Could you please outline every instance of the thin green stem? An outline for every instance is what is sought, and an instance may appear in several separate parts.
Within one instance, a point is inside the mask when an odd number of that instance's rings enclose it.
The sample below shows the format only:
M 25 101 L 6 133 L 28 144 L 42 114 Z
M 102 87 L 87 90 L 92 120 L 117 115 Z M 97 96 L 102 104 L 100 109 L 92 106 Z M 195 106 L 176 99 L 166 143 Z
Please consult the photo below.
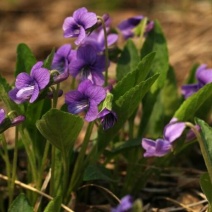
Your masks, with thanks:
M 37 186 L 37 179 L 38 181 L 37 174 L 37 170 L 35 157 L 34 153 L 31 148 L 32 146 L 32 142 L 30 138 L 30 137 L 27 132 L 20 127 L 20 132 L 22 139 L 22 141 L 26 150 L 27 156 L 28 156 L 29 164 L 31 169 L 33 180 Z
M 212 169 L 210 160 L 207 155 L 208 155 L 206 148 L 205 150 L 204 142 L 197 128 L 192 123 L 188 122 L 186 122 L 186 126 L 190 127 L 191 129 L 194 133 L 199 143 L 202 154 L 208 171 L 208 173 L 212 184 Z
M 51 173 L 50 188 L 50 195 L 52 195 L 53 197 L 54 191 L 54 184 L 55 170 L 55 158 L 56 150 L 54 146 L 52 145 L 51 144 L 52 149 L 51 150 Z
M 18 137 L 19 133 L 18 130 L 18 126 L 16 126 L 15 131 L 15 141 L 14 152 L 13 157 L 12 172 L 11 187 L 11 191 L 9 195 L 9 202 L 11 205 L 13 197 L 14 193 L 14 189 L 16 176 L 17 165 L 18 151 Z
M 54 180 L 55 176 L 55 160 L 56 150 L 54 146 L 52 144 L 51 146 L 51 173 L 50 188 L 50 194 L 53 195 L 55 190 L 54 188 L 55 178 Z M 55 87 L 52 87 L 53 91 L 53 95 L 52 108 L 56 108 L 57 107 L 58 95 L 59 90 L 60 86 L 59 82 L 56 86 L 56 89 L 53 88 Z
M 109 54 L 108 47 L 107 36 L 107 32 L 105 22 L 103 18 L 102 17 L 98 17 L 99 20 L 101 21 L 104 33 L 104 37 L 105 53 L 106 66 L 105 75 L 105 86 L 107 86 L 108 80 L 108 75 L 109 59 Z
M 60 88 L 60 84 L 59 82 L 56 86 L 56 90 L 53 90 L 53 108 L 56 108 L 57 106 L 58 97 L 58 93 Z
M 7 145 L 4 135 L 5 134 L 0 134 L 0 141 L 1 141 L 4 152 L 4 156 L 3 158 L 5 162 L 6 166 L 6 172 L 9 180 L 8 181 L 8 190 L 10 194 L 11 192 L 11 179 L 10 181 L 11 177 L 11 165 L 9 160 L 9 156 L 8 152 Z
M 71 87 L 72 90 L 75 89 L 75 85 L 76 79 L 74 78 L 72 78 Z
M 41 162 L 40 173 L 38 184 L 40 189 L 41 181 L 42 183 L 43 174 L 47 159 L 50 146 L 50 142 L 48 141 L 46 141 L 44 152 L 43 157 Z
M 86 164 L 84 159 L 88 145 L 90 140 L 90 136 L 91 136 L 94 124 L 94 122 L 90 122 L 87 129 L 82 145 L 79 155 L 75 164 L 73 173 L 71 179 L 70 185 L 69 187 L 68 194 L 72 192 L 73 189 L 76 189 L 76 187 L 81 180 L 82 175 L 81 171 L 82 172 L 85 167 Z

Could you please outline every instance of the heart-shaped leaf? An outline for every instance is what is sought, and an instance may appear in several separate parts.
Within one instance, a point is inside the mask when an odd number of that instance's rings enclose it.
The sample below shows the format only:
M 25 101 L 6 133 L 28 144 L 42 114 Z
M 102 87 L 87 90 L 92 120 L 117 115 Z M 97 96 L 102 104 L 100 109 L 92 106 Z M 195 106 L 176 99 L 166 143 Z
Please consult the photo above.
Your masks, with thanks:
M 36 122 L 36 125 L 38 129 L 45 138 L 53 145 L 60 150 L 63 154 L 67 155 L 67 154 L 73 147 L 74 143 L 78 136 L 82 128 L 83 124 L 83 119 L 78 116 L 65 112 L 56 109 L 52 109 L 46 113 L 40 120 Z

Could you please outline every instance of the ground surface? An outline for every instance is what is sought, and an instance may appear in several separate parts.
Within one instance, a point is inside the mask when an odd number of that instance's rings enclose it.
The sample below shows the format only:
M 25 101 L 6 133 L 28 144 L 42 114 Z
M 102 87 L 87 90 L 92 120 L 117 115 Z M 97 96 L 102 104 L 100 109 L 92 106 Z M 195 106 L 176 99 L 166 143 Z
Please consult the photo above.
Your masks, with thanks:
M 212 67 L 212 50 L 211 46 L 212 42 L 212 7 L 210 1 L 203 1 L 179 0 L 174 4 L 172 3 L 176 1 L 164 0 L 158 1 L 148 0 L 142 1 L 136 0 L 132 1 L 128 0 L 120 6 L 112 10 L 108 10 L 99 2 L 95 0 L 89 2 L 81 0 L 76 1 L 66 0 L 54 1 L 46 0 L 44 1 L 40 0 L 36 1 L 30 0 L 0 0 L 0 44 L 1 48 L 0 55 L 0 72 L 11 80 L 11 76 L 15 68 L 16 50 L 17 44 L 24 42 L 33 50 L 38 59 L 42 59 L 47 56 L 53 47 L 57 47 L 64 43 L 70 42 L 70 40 L 64 39 L 61 26 L 65 17 L 70 16 L 75 9 L 82 6 L 88 5 L 90 9 L 100 14 L 102 14 L 106 12 L 110 14 L 113 20 L 114 27 L 123 19 L 134 15 L 143 14 L 149 16 L 150 19 L 157 19 L 160 21 L 167 39 L 170 55 L 170 62 L 175 68 L 180 84 L 185 77 L 188 70 L 194 63 L 205 63 Z

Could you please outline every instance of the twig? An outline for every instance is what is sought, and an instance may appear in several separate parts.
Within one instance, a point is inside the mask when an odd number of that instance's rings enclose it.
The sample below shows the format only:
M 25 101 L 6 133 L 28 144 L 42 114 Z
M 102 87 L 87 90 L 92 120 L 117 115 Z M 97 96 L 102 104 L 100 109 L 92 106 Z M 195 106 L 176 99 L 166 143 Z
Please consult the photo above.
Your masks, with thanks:
M 51 168 L 50 168 L 48 173 L 45 179 L 41 188 L 41 192 L 44 192 L 45 191 L 48 184 L 51 178 Z M 42 198 L 42 196 L 40 196 L 36 203 L 34 207 L 34 211 L 38 211 L 38 209 L 40 205 Z
M 180 206 L 184 209 L 190 212 L 196 212 L 188 206 L 173 199 L 168 197 L 162 197 L 159 199 L 164 199 L 169 201 Z
M 103 190 L 107 193 L 111 195 L 119 204 L 120 202 L 120 201 L 118 197 L 109 190 L 101 186 L 94 184 L 87 184 L 82 186 L 77 190 L 80 190 L 87 187 L 96 187 Z
M 40 195 L 44 196 L 45 197 L 50 200 L 54 199 L 53 198 L 53 197 L 45 193 L 43 193 L 43 192 L 36 189 L 35 188 L 21 182 L 17 180 L 15 180 L 15 184 L 21 187 L 32 191 L 39 194 Z M 61 204 L 61 207 L 67 211 L 70 212 L 75 212 L 63 204 Z M 7 176 L 0 174 L 0 179 L 2 179 L 8 181 L 9 179 Z

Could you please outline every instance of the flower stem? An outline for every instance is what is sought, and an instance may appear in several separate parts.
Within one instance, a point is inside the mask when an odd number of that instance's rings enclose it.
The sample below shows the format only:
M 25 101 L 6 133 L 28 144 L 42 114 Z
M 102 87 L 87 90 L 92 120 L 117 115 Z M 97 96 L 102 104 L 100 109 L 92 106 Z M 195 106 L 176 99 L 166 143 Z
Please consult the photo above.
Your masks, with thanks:
M 14 193 L 14 188 L 16 175 L 17 165 L 18 149 L 18 134 L 19 136 L 18 130 L 18 126 L 16 126 L 15 131 L 15 140 L 14 153 L 13 157 L 12 172 L 11 187 L 10 195 L 9 200 L 9 201 L 11 205 L 12 201 Z
M 0 134 L 0 141 L 1 141 L 4 152 L 3 158 L 5 162 L 6 166 L 6 171 L 8 178 L 8 189 L 10 195 L 11 192 L 11 165 L 9 160 L 9 156 L 8 152 L 7 145 L 4 135 L 5 134 Z M 12 199 L 9 196 L 9 201 Z M 11 202 L 10 201 L 9 204 L 10 205 Z
M 202 154 L 205 161 L 205 162 L 208 172 L 211 182 L 212 184 L 212 171 L 211 162 L 209 158 L 207 156 L 208 154 L 206 149 L 204 145 L 204 142 L 199 132 L 195 126 L 196 125 L 194 125 L 191 123 L 190 122 L 186 122 L 186 126 L 190 127 L 192 131 L 193 131 L 199 143 Z
M 51 107 L 56 108 L 57 107 L 58 95 L 58 93 L 60 88 L 60 84 L 59 82 L 56 86 L 56 90 L 53 90 L 53 106 Z
M 54 183 L 55 178 L 54 180 L 55 176 L 55 163 L 56 151 L 55 146 L 51 145 L 51 173 L 50 188 L 50 194 L 53 195 L 54 193 L 54 184 L 55 182 Z M 53 95 L 52 108 L 56 108 L 57 107 L 58 93 L 60 86 L 59 82 L 56 86 L 56 89 L 52 88 L 53 90 Z
M 43 175 L 44 170 L 48 154 L 50 146 L 50 142 L 48 141 L 46 141 L 44 152 L 43 157 L 41 162 L 40 173 L 38 184 L 40 188 L 40 186 L 42 181 Z
M 109 59 L 109 54 L 108 47 L 107 36 L 107 32 L 105 22 L 103 18 L 99 16 L 98 15 L 98 19 L 101 21 L 104 33 L 104 37 L 105 53 L 106 66 L 105 75 L 105 86 L 107 86 L 108 80 L 108 75 Z
M 82 145 L 79 155 L 75 164 L 73 173 L 71 179 L 70 185 L 69 187 L 68 194 L 72 192 L 72 190 L 76 188 L 76 187 L 81 180 L 82 174 L 82 172 L 85 167 L 85 165 L 88 163 L 85 163 L 84 159 L 86 152 L 90 139 L 91 134 L 93 129 L 94 123 L 95 122 L 90 122 L 87 129 Z
M 55 169 L 55 156 L 56 152 L 55 154 L 56 150 L 55 148 L 52 144 L 51 147 L 52 147 L 51 152 L 51 173 L 50 188 L 50 195 L 52 195 L 53 197 L 54 191 L 54 183 Z
M 24 145 L 28 158 L 32 174 L 33 179 L 33 183 L 34 181 L 37 186 L 37 179 L 38 181 L 37 174 L 37 170 L 35 157 L 34 153 L 31 148 L 32 143 L 29 135 L 26 131 L 21 128 L 20 127 L 20 132 L 22 139 L 22 141 Z

